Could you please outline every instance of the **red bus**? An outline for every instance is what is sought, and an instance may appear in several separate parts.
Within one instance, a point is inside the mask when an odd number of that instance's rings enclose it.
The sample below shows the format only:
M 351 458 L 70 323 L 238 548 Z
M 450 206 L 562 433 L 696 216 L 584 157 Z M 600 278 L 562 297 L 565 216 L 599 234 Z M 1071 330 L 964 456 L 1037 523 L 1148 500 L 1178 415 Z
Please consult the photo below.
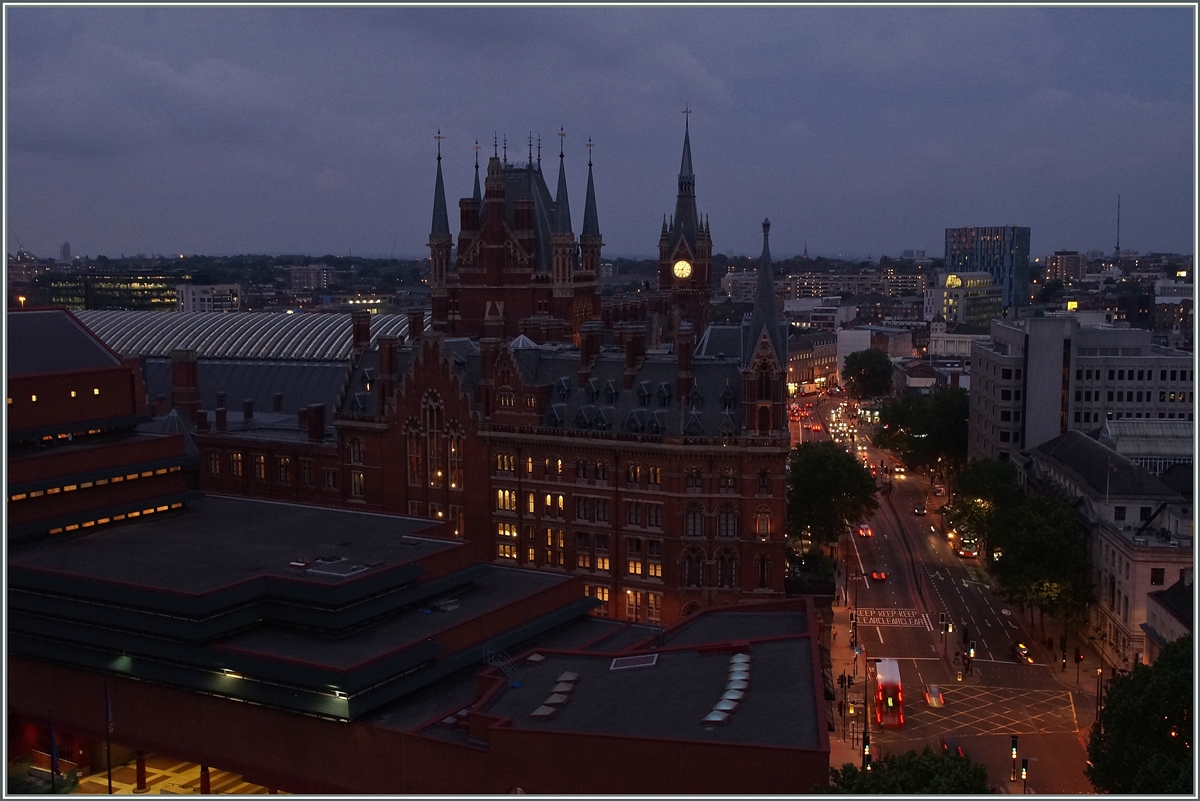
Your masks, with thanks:
M 903 694 L 898 662 L 893 659 L 881 659 L 876 665 L 876 686 L 875 713 L 877 726 L 899 728 L 904 725 Z

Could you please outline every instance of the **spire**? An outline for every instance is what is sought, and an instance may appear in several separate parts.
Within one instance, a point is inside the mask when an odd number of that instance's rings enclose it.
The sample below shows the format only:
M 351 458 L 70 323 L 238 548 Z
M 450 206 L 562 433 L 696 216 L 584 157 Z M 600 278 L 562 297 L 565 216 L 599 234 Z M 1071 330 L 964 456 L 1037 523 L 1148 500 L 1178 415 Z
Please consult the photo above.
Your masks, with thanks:
M 685 134 L 678 185 L 677 203 L 671 226 L 673 235 L 669 243 L 667 253 L 668 258 L 674 257 L 679 242 L 682 238 L 693 258 L 698 253 L 697 236 L 700 224 L 694 189 L 695 181 L 692 169 L 692 161 L 690 143 L 690 132 L 687 122 L 687 116 L 691 113 L 690 109 L 685 109 Z
M 744 366 L 748 365 L 752 354 L 765 330 L 767 336 L 775 352 L 776 359 L 781 366 L 786 364 L 787 353 L 783 346 L 783 339 L 780 327 L 768 238 L 770 225 L 769 220 L 763 220 L 763 248 L 757 271 L 756 289 L 747 338 L 744 340 L 742 360 Z
M 435 139 L 437 143 L 437 166 L 433 215 L 431 233 L 431 237 L 441 235 L 450 236 L 448 217 L 441 164 L 440 143 L 442 136 L 439 129 Z
M 477 139 L 474 146 L 475 156 L 475 174 L 474 183 L 473 200 L 478 206 L 482 201 L 482 197 L 480 189 L 479 176 L 478 152 L 480 148 Z
M 560 127 L 560 165 L 555 203 L 555 214 L 554 233 L 571 233 L 572 230 L 565 174 L 564 157 L 562 140 L 566 136 Z
M 600 236 L 593 183 L 591 149 L 593 147 L 590 137 L 587 144 L 589 150 L 588 175 L 585 205 L 585 213 L 581 237 L 591 236 L 596 238 Z

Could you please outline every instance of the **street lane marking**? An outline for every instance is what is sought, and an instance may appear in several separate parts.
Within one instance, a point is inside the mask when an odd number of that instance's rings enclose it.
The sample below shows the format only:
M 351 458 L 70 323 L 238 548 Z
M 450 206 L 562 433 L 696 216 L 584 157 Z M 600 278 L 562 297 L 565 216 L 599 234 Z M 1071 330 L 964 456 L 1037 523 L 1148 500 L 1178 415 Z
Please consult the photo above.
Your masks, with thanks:
M 926 627 L 927 623 L 922 614 L 913 609 L 893 609 L 861 608 L 856 610 L 856 619 L 860 625 L 919 627 Z
M 880 629 L 877 625 L 876 627 L 877 635 L 879 638 L 880 643 L 884 643 Z

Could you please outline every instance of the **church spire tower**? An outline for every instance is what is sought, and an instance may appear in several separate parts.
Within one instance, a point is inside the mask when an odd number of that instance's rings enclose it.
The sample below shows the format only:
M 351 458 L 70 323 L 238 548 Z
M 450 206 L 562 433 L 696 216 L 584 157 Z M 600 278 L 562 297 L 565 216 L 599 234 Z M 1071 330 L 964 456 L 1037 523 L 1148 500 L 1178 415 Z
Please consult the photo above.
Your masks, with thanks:
M 589 151 L 587 184 L 583 225 L 580 238 L 581 270 L 587 280 L 596 280 L 599 275 L 601 252 L 603 242 L 599 229 L 593 178 L 593 166 L 591 152 L 593 145 L 589 138 L 587 145 Z
M 443 138 L 439 129 L 435 137 L 437 145 L 437 162 L 433 216 L 429 241 L 431 269 L 430 275 L 432 314 L 434 320 L 444 319 L 448 301 L 447 286 L 447 272 L 449 268 L 453 239 L 450 232 L 441 162 L 440 143 Z
M 698 214 L 690 137 L 690 108 L 684 110 L 685 118 L 685 134 L 677 184 L 678 188 L 674 215 L 659 237 L 659 288 L 669 291 L 671 296 L 672 332 L 677 331 L 681 322 L 690 322 L 698 339 L 707 327 L 708 310 L 711 291 L 711 238 L 707 223 Z
M 785 370 L 787 361 L 786 337 L 780 324 L 769 246 L 770 220 L 763 220 L 763 248 L 758 267 L 755 296 L 749 323 L 743 323 L 742 341 L 743 409 L 743 425 L 746 435 L 764 437 L 787 431 Z
M 560 127 L 560 157 L 557 188 L 554 204 L 554 216 L 551 236 L 552 282 L 554 297 L 568 297 L 572 295 L 571 287 L 578 264 L 577 244 L 572 228 L 565 172 L 563 143 L 566 135 L 564 130 Z

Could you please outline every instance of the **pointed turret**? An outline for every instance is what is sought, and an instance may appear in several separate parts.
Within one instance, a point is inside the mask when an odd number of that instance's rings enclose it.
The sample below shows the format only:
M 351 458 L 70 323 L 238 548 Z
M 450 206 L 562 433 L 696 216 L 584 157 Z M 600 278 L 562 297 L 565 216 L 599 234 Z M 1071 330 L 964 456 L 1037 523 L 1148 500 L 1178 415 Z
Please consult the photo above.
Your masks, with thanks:
M 589 153 L 588 176 L 585 203 L 585 213 L 582 231 L 582 237 L 600 237 L 594 189 L 591 158 Z
M 473 201 L 478 205 L 482 205 L 482 198 L 480 186 L 479 175 L 478 150 L 479 150 L 478 142 L 476 139 L 475 150 L 475 173 L 474 178 Z
M 763 335 L 764 329 L 779 365 L 786 365 L 788 355 L 784 345 L 779 318 L 768 239 L 770 224 L 768 219 L 763 222 L 763 248 L 757 271 L 757 279 L 755 296 L 749 325 L 745 337 L 742 357 L 743 365 L 748 364 Z
M 693 173 L 690 143 L 690 133 L 685 117 L 685 136 L 680 171 L 678 178 L 678 190 L 676 207 L 671 229 L 672 234 L 668 250 L 668 256 L 675 256 L 680 239 L 684 241 L 689 255 L 695 258 L 698 254 L 697 236 L 700 226 L 695 194 L 695 177 Z
M 555 214 L 554 233 L 572 233 L 571 221 L 565 174 L 564 155 L 560 148 L 560 164 L 555 202 Z
M 450 232 L 441 163 L 440 146 L 440 140 L 438 144 L 434 206 L 431 233 L 431 237 L 440 236 L 450 237 Z M 441 140 L 440 131 L 437 138 Z

